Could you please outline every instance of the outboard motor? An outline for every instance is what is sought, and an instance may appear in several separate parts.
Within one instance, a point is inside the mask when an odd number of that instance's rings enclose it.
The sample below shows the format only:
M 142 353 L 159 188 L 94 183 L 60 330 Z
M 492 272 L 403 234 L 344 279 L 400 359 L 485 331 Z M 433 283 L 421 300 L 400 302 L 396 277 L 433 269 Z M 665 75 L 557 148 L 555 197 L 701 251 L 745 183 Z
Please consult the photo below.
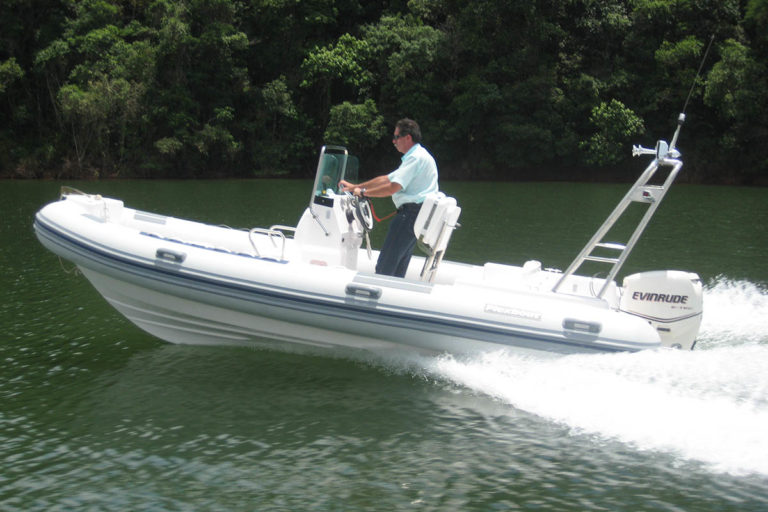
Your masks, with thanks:
M 667 270 L 638 273 L 625 277 L 623 283 L 623 293 L 620 303 L 620 310 L 646 319 L 657 331 L 664 346 L 689 350 L 693 348 L 702 318 L 703 301 L 702 282 L 697 274 L 688 272 Z

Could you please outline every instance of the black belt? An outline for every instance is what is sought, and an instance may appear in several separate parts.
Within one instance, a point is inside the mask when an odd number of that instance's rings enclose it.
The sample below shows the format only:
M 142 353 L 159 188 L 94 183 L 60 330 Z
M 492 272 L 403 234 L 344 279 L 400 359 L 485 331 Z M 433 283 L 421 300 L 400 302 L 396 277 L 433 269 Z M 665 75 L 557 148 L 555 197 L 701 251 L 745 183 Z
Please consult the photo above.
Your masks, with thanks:
M 404 211 L 411 211 L 420 209 L 422 205 L 421 203 L 405 203 L 398 207 L 397 212 L 400 213 Z

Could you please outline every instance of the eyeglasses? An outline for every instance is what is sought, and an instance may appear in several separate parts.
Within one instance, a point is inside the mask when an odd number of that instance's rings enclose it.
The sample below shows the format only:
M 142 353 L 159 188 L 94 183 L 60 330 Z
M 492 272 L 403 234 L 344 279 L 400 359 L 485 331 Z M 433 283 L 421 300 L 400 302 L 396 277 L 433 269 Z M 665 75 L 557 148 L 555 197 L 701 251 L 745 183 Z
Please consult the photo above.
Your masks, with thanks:
M 399 139 L 400 138 L 407 136 L 409 134 L 395 134 L 394 136 L 393 134 L 393 139 L 391 140 L 395 141 Z

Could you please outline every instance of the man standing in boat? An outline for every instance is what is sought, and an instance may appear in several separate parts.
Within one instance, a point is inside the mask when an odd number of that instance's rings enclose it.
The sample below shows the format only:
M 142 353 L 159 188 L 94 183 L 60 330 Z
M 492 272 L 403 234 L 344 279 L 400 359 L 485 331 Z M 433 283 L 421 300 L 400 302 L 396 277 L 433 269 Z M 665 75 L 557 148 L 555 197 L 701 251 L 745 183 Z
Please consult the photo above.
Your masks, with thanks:
M 362 197 L 391 197 L 397 209 L 397 215 L 392 220 L 376 265 L 376 273 L 404 278 L 416 241 L 413 228 L 422 203 L 429 194 L 438 192 L 438 171 L 434 158 L 421 144 L 421 131 L 416 121 L 406 118 L 399 120 L 396 124 L 392 141 L 396 149 L 403 154 L 400 166 L 389 174 L 379 176 L 359 184 L 353 184 L 344 180 L 340 182 L 342 189 Z

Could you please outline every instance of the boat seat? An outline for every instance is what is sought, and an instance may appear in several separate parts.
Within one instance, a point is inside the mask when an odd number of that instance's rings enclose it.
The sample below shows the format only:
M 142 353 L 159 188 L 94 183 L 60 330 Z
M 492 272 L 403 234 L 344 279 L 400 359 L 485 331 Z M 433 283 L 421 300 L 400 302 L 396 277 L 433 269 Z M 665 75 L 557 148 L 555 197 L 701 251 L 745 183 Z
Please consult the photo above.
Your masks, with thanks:
M 437 192 L 428 196 L 422 204 L 420 211 L 414 224 L 414 234 L 417 239 L 417 243 L 422 251 L 428 256 L 426 260 L 420 276 L 422 280 L 432 282 L 438 267 L 446 250 L 453 231 L 458 225 L 457 221 L 462 209 L 457 204 L 455 198 L 446 196 L 443 192 Z

